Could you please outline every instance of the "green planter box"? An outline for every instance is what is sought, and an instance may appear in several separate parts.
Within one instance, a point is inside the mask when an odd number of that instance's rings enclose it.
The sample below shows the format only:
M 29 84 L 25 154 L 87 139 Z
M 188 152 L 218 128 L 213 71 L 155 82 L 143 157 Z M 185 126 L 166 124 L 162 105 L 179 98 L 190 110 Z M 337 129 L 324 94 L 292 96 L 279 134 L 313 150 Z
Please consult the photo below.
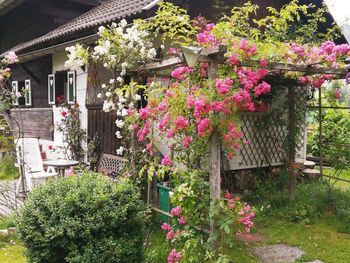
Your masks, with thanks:
M 163 211 L 168 213 L 170 210 L 169 193 L 170 189 L 168 186 L 168 182 L 165 187 L 163 182 L 161 182 L 157 184 L 159 197 L 159 208 Z M 169 218 L 167 215 L 161 214 L 161 218 L 163 223 L 169 223 Z

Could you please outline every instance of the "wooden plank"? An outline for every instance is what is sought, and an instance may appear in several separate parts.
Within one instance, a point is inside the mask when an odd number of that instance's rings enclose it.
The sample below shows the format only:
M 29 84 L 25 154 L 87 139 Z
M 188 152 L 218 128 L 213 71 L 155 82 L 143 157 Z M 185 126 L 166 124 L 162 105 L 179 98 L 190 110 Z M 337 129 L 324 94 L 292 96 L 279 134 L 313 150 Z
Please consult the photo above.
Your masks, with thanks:
M 210 138 L 209 146 L 210 148 L 210 202 L 211 210 L 217 209 L 217 205 L 216 201 L 220 199 L 221 193 L 221 144 L 219 135 L 218 131 L 214 130 Z M 217 75 L 218 65 L 217 63 L 210 63 L 208 70 L 208 75 L 210 79 L 215 79 Z M 212 219 L 210 221 L 210 229 L 211 233 L 217 232 L 216 226 L 216 222 Z M 217 245 L 217 240 L 213 239 L 211 245 L 212 249 L 216 249 Z
M 296 179 L 294 173 L 295 168 L 294 166 L 296 151 L 296 118 L 295 113 L 296 115 L 295 108 L 295 90 L 294 86 L 290 85 L 288 87 L 288 128 L 287 126 L 288 132 L 288 150 L 289 172 L 289 197 L 290 201 L 294 201 L 295 199 L 295 193 Z

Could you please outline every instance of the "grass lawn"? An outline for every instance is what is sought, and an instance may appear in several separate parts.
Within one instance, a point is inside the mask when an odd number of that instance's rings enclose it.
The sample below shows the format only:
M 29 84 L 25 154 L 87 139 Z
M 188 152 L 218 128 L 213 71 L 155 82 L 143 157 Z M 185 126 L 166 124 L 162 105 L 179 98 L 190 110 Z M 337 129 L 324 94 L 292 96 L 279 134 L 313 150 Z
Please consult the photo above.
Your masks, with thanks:
M 5 240 L 0 240 L 0 262 L 3 263 L 23 263 L 27 262 L 26 259 L 23 254 L 24 252 L 24 247 L 20 245 L 15 241 Z
M 331 179 L 330 178 L 331 182 L 335 182 L 335 185 L 338 188 L 340 188 L 344 190 L 349 189 L 350 189 L 350 183 L 348 182 L 340 181 L 339 179 L 336 183 L 335 180 L 336 179 Z M 344 170 L 340 173 L 339 178 L 345 179 L 350 181 L 350 170 Z M 336 171 L 332 168 L 325 168 L 323 171 L 324 174 L 326 175 L 333 176 L 335 172 Z M 329 178 L 324 178 L 327 179 Z
M 350 259 L 350 234 L 338 233 L 334 226 L 332 226 L 332 217 L 326 218 L 326 217 L 315 224 L 311 225 L 307 225 L 292 223 L 287 221 L 270 218 L 263 220 L 264 227 L 258 229 L 258 233 L 262 234 L 269 239 L 265 242 L 270 244 L 283 243 L 301 247 L 306 253 L 306 255 L 302 257 L 302 262 L 318 259 L 327 263 L 348 263 Z
M 268 244 L 273 244 L 282 243 L 300 247 L 306 254 L 300 262 L 312 261 L 318 259 L 327 263 L 349 263 L 350 255 L 350 234 L 338 233 L 334 226 L 332 226 L 333 222 L 332 217 L 325 217 L 315 224 L 311 225 L 307 225 L 296 223 L 292 223 L 287 221 L 269 217 L 259 221 L 256 233 L 265 237 L 265 241 L 257 243 L 250 243 L 246 244 L 242 242 L 237 242 L 236 247 L 229 253 L 233 262 L 242 263 L 258 263 L 259 261 L 253 256 L 249 252 L 251 248 Z M 154 231 L 151 236 L 149 245 L 146 249 L 146 256 L 148 259 L 147 263 L 161 263 L 166 262 L 168 247 L 164 235 L 161 231 Z M 151 251 L 155 249 L 156 253 Z

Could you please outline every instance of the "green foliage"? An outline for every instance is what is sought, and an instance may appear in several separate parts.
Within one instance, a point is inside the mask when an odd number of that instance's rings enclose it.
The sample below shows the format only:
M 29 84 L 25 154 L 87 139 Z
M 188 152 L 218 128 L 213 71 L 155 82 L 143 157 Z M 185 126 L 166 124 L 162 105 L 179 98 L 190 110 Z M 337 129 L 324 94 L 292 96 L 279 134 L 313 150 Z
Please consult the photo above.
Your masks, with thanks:
M 192 21 L 186 10 L 174 5 L 174 4 L 167 2 L 161 2 L 157 10 L 155 15 L 147 20 L 136 20 L 141 26 L 141 28 L 154 33 L 156 37 L 160 36 L 163 43 L 169 40 L 174 44 L 187 45 L 193 43 L 193 38 L 196 33 L 196 31 L 192 24 Z
M 18 177 L 19 174 L 18 169 L 14 166 L 13 159 L 9 157 L 7 157 L 3 159 L 0 159 L 0 180 L 12 180 Z
M 30 194 L 20 214 L 18 222 L 19 237 L 27 249 L 27 255 L 29 262 L 55 262 L 59 263 L 66 262 L 92 262 L 96 263 L 103 262 L 137 263 L 142 261 L 143 250 L 142 246 L 143 234 L 144 206 L 136 189 L 128 180 L 124 179 L 114 182 L 103 176 L 91 173 L 73 177 L 56 179 L 34 189 Z
M 289 202 L 287 194 L 285 191 L 278 192 L 266 198 L 264 203 L 260 207 L 260 216 L 265 217 L 273 217 L 290 222 L 306 224 L 314 224 L 319 222 L 326 215 L 332 215 L 332 225 L 342 232 L 350 233 L 349 223 L 350 205 L 350 192 L 338 189 L 334 189 L 330 192 L 326 182 L 314 182 L 316 183 L 302 184 L 298 184 L 296 191 L 296 200 L 292 203 Z
M 350 153 L 350 148 L 348 147 L 350 144 L 350 120 L 348 112 L 334 109 L 324 110 L 322 118 L 322 132 L 323 152 L 323 156 L 331 165 L 333 167 L 337 169 L 343 169 L 349 167 Z M 320 156 L 319 135 L 318 128 L 311 135 L 308 145 L 310 152 L 315 156 Z
M 295 42 L 303 44 L 319 43 L 325 40 L 336 39 L 339 35 L 339 28 L 334 24 L 326 33 L 322 33 L 320 29 L 327 21 L 325 16 L 328 11 L 325 7 L 319 8 L 312 4 L 307 5 L 300 4 L 298 0 L 293 0 L 278 10 L 272 7 L 267 7 L 267 10 L 270 14 L 264 18 L 256 19 L 257 13 L 259 6 L 253 4 L 249 1 L 240 7 L 233 7 L 231 11 L 231 16 L 227 16 L 223 17 L 213 33 L 220 38 L 224 38 L 226 43 L 226 36 L 247 37 L 263 42 L 274 44 L 270 47 L 278 52 L 279 43 L 286 42 Z

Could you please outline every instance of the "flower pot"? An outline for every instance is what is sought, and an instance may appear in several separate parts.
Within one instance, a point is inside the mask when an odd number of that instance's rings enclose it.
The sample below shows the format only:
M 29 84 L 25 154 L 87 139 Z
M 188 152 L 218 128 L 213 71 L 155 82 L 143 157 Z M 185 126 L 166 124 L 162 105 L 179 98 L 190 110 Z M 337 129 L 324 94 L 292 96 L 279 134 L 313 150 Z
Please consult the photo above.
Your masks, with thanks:
M 267 112 L 268 108 L 268 104 L 265 102 L 261 102 L 257 103 L 254 103 L 255 109 L 253 112 Z M 238 112 L 252 112 L 247 109 L 245 104 L 240 104 L 238 108 Z

